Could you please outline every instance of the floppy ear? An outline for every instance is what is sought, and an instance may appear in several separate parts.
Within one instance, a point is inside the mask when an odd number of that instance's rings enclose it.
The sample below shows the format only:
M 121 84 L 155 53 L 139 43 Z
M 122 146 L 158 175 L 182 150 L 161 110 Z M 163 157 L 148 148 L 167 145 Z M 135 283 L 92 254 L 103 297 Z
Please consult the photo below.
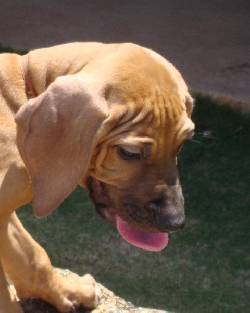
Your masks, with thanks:
M 100 135 L 102 123 L 107 116 L 107 110 L 106 103 L 103 97 L 95 91 L 92 84 L 82 76 L 73 75 L 58 78 L 50 85 L 46 91 L 37 97 L 31 100 L 19 110 L 16 116 L 17 130 L 17 142 L 20 153 L 31 177 L 32 184 L 33 198 L 32 204 L 35 214 L 41 217 L 50 214 L 74 189 L 80 181 L 86 177 L 92 153 Z

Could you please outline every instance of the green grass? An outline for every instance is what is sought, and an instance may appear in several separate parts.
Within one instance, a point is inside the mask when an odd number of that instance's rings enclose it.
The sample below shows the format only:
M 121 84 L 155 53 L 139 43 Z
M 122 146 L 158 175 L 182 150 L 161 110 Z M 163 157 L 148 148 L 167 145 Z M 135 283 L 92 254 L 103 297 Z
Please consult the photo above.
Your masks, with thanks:
M 20 50 L 14 49 L 12 47 L 3 45 L 0 42 L 0 53 L 17 53 L 22 55 L 26 53 L 28 52 L 24 50 Z
M 24 224 L 36 239 L 45 247 L 55 265 L 81 273 L 90 272 L 100 281 L 120 295 L 139 305 L 161 308 L 180 313 L 220 313 L 247 312 L 250 306 L 250 272 L 249 268 L 250 258 L 249 244 L 250 240 L 250 199 L 249 194 L 250 172 L 250 143 L 249 139 L 250 129 L 250 118 L 222 106 L 218 106 L 213 100 L 207 97 L 197 96 L 193 118 L 196 124 L 196 134 L 193 140 L 185 145 L 181 154 L 179 163 L 186 202 L 187 225 L 184 230 L 173 235 L 169 247 L 161 253 L 155 254 L 142 251 L 131 246 L 122 240 L 114 229 L 97 216 L 85 192 L 79 188 L 63 203 L 56 213 L 42 221 L 33 218 L 30 209 L 21 209 L 19 215 Z

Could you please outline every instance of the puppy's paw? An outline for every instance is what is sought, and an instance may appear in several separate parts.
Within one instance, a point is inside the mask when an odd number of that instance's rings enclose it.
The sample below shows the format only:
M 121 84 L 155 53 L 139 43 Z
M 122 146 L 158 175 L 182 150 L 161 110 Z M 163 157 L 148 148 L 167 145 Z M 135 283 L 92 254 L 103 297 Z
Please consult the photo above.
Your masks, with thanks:
M 89 274 L 87 274 L 81 277 L 76 274 L 66 270 L 54 269 L 45 275 L 40 275 L 39 280 L 39 284 L 37 283 L 32 286 L 32 288 L 18 288 L 18 297 L 23 300 L 34 298 L 42 299 L 57 308 L 58 311 L 63 312 L 67 312 L 74 311 L 76 307 L 82 306 L 91 309 L 96 307 L 98 303 L 98 298 L 97 285 L 94 278 Z
M 87 274 L 81 277 L 73 273 L 69 272 L 67 273 L 69 274 L 61 276 L 62 279 L 60 285 L 61 292 L 55 295 L 54 299 L 50 299 L 49 302 L 55 305 L 59 311 L 63 312 L 67 312 L 71 311 L 80 306 L 82 306 L 91 309 L 96 307 L 98 303 L 98 295 L 97 286 L 94 278 L 89 274 Z

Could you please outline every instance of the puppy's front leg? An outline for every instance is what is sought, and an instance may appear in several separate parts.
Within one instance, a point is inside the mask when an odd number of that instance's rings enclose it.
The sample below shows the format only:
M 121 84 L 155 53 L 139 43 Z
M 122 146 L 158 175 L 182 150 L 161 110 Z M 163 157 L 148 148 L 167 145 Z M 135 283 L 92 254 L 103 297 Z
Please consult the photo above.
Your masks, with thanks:
M 11 295 L 8 288 L 8 283 L 7 283 L 0 261 L 0 312 L 3 313 L 20 313 L 22 312 L 21 308 L 15 300 L 16 299 L 12 299 Z
M 18 295 L 21 299 L 34 298 L 40 298 L 54 305 L 59 311 L 64 312 L 72 310 L 75 306 L 82 305 L 91 308 L 96 305 L 96 288 L 94 279 L 89 275 L 79 277 L 75 275 L 63 277 L 58 272 L 54 270 L 48 257 L 44 249 L 37 243 L 33 239 L 23 226 L 14 212 L 0 229 L 1 260 L 4 270 L 13 282 Z

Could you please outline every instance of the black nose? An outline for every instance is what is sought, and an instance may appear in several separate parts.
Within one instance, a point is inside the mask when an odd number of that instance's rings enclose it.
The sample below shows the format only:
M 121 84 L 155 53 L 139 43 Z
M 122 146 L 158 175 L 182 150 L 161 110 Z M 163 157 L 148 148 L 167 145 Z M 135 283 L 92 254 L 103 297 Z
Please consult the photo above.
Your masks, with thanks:
M 173 231 L 184 228 L 185 223 L 185 219 L 183 197 L 181 200 L 183 201 L 177 201 L 173 204 L 168 205 L 164 198 L 165 197 L 162 197 L 156 200 L 152 201 L 151 201 L 147 204 L 147 208 L 154 211 L 155 213 L 155 223 L 157 228 L 162 231 Z
M 156 225 L 159 230 L 166 231 L 175 231 L 183 228 L 185 224 L 185 215 L 183 214 L 178 214 L 174 215 L 166 214 L 162 215 L 160 214 L 156 216 Z

